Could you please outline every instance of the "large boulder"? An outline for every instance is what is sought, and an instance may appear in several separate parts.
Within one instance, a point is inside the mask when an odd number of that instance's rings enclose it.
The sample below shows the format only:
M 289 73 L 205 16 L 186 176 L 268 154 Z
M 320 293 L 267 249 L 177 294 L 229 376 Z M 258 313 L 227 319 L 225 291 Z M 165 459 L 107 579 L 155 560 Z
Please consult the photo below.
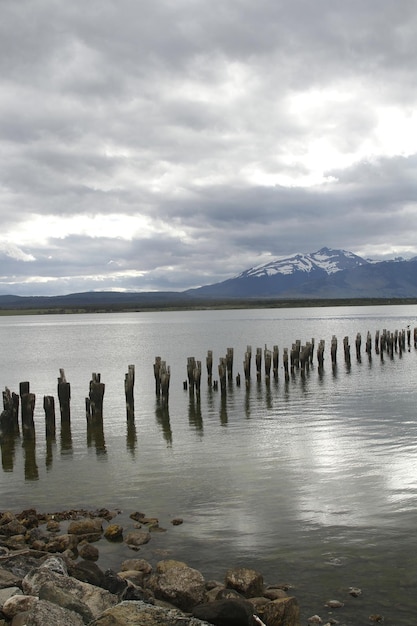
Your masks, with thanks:
M 258 608 L 260 618 L 269 626 L 299 626 L 300 622 L 300 613 L 298 604 L 295 597 L 287 597 L 271 601 L 263 606 L 262 609 Z
M 187 617 L 180 611 L 176 609 L 168 609 L 151 605 L 140 601 L 127 601 L 121 603 L 114 607 L 107 610 L 89 625 L 92 626 L 180 626 L 212 626 L 194 617 Z
M 238 567 L 227 570 L 225 577 L 225 587 L 236 590 L 240 594 L 247 598 L 263 595 L 264 586 L 262 574 L 255 570 L 243 567 Z
M 108 608 L 118 603 L 118 597 L 104 589 L 90 584 L 82 582 L 63 573 L 58 573 L 55 571 L 58 567 L 56 563 L 60 560 L 56 558 L 50 558 L 37 569 L 32 570 L 22 581 L 22 585 L 24 593 L 32 595 L 41 595 L 43 587 L 49 583 L 55 586 L 55 588 L 73 596 L 73 597 L 87 605 L 95 618 Z M 62 560 L 62 568 L 61 572 L 67 570 Z
M 193 616 L 206 621 L 215 626 L 254 626 L 256 623 L 253 618 L 254 611 L 253 607 L 249 601 L 242 599 L 224 599 L 195 606 L 192 612 Z
M 201 573 L 182 562 L 170 560 L 158 562 L 155 573 L 151 575 L 147 583 L 147 587 L 151 589 L 154 594 L 155 598 L 164 600 L 185 611 L 190 611 L 198 604 L 205 602 L 206 598 L 205 579 Z
M 24 616 L 24 622 L 25 626 L 80 626 L 84 626 L 84 622 L 78 614 L 70 610 L 58 606 L 58 605 L 42 600 L 38 600 L 30 610 L 19 615 Z

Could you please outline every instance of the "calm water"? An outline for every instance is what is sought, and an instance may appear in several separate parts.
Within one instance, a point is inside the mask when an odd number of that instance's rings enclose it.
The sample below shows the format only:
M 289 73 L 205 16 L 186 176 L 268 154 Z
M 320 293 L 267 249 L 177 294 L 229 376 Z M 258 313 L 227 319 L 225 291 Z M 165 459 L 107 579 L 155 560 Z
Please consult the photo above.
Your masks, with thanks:
M 18 393 L 20 381 L 29 381 L 35 397 L 36 446 L 16 438 L 13 447 L 2 442 L 0 477 L 0 510 L 19 510 L 32 506 L 43 512 L 71 508 L 118 508 L 123 511 L 116 521 L 130 527 L 129 513 L 137 510 L 158 518 L 168 532 L 155 534 L 139 554 L 154 564 L 167 553 L 200 569 L 207 578 L 221 578 L 229 565 L 246 565 L 261 570 L 267 583 L 290 582 L 302 608 L 302 623 L 315 612 L 327 621 L 326 599 L 340 599 L 347 604 L 332 615 L 345 625 L 367 624 L 370 613 L 382 613 L 386 624 L 414 624 L 417 619 L 417 450 L 416 389 L 417 353 L 413 345 L 403 353 L 381 359 L 374 349 L 375 330 L 400 330 L 417 325 L 417 307 L 413 306 L 366 307 L 44 316 L 0 317 L 0 384 Z M 208 388 L 204 366 L 208 349 L 213 351 L 214 375 L 217 379 L 217 364 L 231 346 L 234 350 L 234 376 L 239 372 L 243 378 L 243 360 L 247 345 L 252 345 L 252 379 L 249 389 L 230 382 L 225 395 Z M 63 368 L 71 385 L 71 431 L 61 431 L 58 412 L 56 442 L 45 441 L 43 395 L 55 395 L 59 368 Z M 324 372 L 319 374 L 316 360 L 303 381 L 298 372 L 285 384 L 282 363 L 283 348 L 313 339 L 326 341 Z M 103 430 L 90 431 L 86 425 L 85 404 L 92 372 L 100 372 L 105 388 Z M 277 344 L 280 352 L 278 381 L 255 380 L 255 348 L 271 348 Z M 155 397 L 153 363 L 158 355 L 171 367 L 169 407 L 165 411 Z M 183 389 L 189 355 L 204 363 L 200 401 Z M 136 368 L 134 425 L 127 425 L 123 381 L 130 363 Z M 102 541 L 100 566 L 115 567 L 135 554 L 123 546 L 116 547 Z M 330 364 L 330 342 L 335 334 L 339 343 L 337 368 Z M 350 337 L 352 362 L 350 369 L 344 362 L 343 337 Z M 369 329 L 373 342 L 372 360 L 365 353 L 365 338 Z M 362 360 L 356 361 L 355 336 L 362 333 Z M 358 599 L 348 595 L 349 586 L 360 586 L 364 594 Z M 184 525 L 173 527 L 169 520 L 178 516 L 184 518 Z

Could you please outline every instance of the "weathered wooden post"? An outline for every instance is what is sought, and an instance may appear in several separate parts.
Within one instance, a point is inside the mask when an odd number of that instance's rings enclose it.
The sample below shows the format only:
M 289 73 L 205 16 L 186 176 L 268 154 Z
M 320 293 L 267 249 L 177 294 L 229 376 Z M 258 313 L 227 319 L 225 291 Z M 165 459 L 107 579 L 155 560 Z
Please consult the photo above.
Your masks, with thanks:
M 47 439 L 54 439 L 56 434 L 56 428 L 55 405 L 55 400 L 53 396 L 44 396 L 43 401 L 43 406 L 45 413 L 45 433 Z
M 313 364 L 314 352 L 315 343 L 315 339 L 313 337 L 311 340 L 310 351 L 310 355 L 309 360 L 310 358 L 310 364 Z
M 274 379 L 276 380 L 278 379 L 279 359 L 279 350 L 278 345 L 274 345 L 273 348 L 273 371 Z
M 92 373 L 92 379 L 89 386 L 89 403 L 88 405 L 89 415 L 92 419 L 99 420 L 103 419 L 103 402 L 105 389 L 105 385 L 101 381 L 101 373 Z
M 317 358 L 318 362 L 319 370 L 322 370 L 324 365 L 324 356 L 325 344 L 325 340 L 321 339 L 318 346 L 317 351 Z
M 262 354 L 262 349 L 257 347 L 256 351 L 256 355 L 255 359 L 256 365 L 256 369 L 257 381 L 261 381 L 261 374 Z
M 310 368 L 309 367 L 310 345 L 308 341 L 305 346 L 301 346 L 300 351 L 299 361 L 300 363 L 300 372 L 302 377 L 304 378 L 305 376 L 306 369 Z
M 247 387 L 249 386 L 250 376 L 251 362 L 252 350 L 251 346 L 247 346 L 247 349 L 245 355 L 245 359 L 243 364 L 245 379 L 246 388 Z
M 59 404 L 60 408 L 61 422 L 70 420 L 70 401 L 71 395 L 70 384 L 66 380 L 64 369 L 59 369 L 60 375 L 58 378 L 57 389 Z
M 222 357 L 219 360 L 218 370 L 220 383 L 221 392 L 224 393 L 226 392 L 226 376 L 227 372 L 226 359 Z
M 187 378 L 190 391 L 191 392 L 195 391 L 194 390 L 194 373 L 196 365 L 195 361 L 195 357 L 187 357 Z
M 29 392 L 30 386 L 29 382 L 20 382 L 19 388 L 21 407 L 22 430 L 24 435 L 29 437 L 33 436 L 34 438 L 35 430 L 34 419 L 33 419 L 35 404 L 35 394 Z
M 285 382 L 289 382 L 290 377 L 289 374 L 288 352 L 288 348 L 284 348 L 283 353 L 283 358 L 284 374 Z
M 3 411 L 0 417 L 0 426 L 2 433 L 19 435 L 19 421 L 18 417 L 19 413 L 19 406 L 20 400 L 19 395 L 15 393 L 11 393 L 9 389 L 6 386 L 3 392 Z
M 194 386 L 198 395 L 200 394 L 201 386 L 201 380 L 202 366 L 201 361 L 196 360 L 194 369 L 193 373 L 193 376 Z
M 356 336 L 355 344 L 356 350 L 356 356 L 358 361 L 361 361 L 361 333 L 358 332 Z
M 376 330 L 375 337 L 375 350 L 376 354 L 379 354 L 380 348 L 380 331 L 378 330 Z
M 170 367 L 166 365 L 166 361 L 161 361 L 161 392 L 163 404 L 167 405 L 168 403 L 169 394 L 170 376 Z
M 128 366 L 128 371 L 125 375 L 125 379 L 124 383 L 126 403 L 126 412 L 128 420 L 133 420 L 135 416 L 134 413 L 134 394 L 135 372 L 135 366 L 132 364 Z
M 417 327 L 414 327 L 413 333 L 414 347 L 415 348 L 417 348 Z
M 372 339 L 370 331 L 367 332 L 366 349 L 366 353 L 367 353 L 369 357 L 371 357 L 372 349 Z
M 206 361 L 206 365 L 208 377 L 208 386 L 211 387 L 212 385 L 212 378 L 213 358 L 213 353 L 210 349 L 207 354 Z
M 264 360 L 265 376 L 267 383 L 270 379 L 270 373 L 272 362 L 272 354 L 270 350 L 269 349 L 268 350 L 266 345 L 265 344 L 264 353 Z
M 234 349 L 232 348 L 227 348 L 226 358 L 226 362 L 227 372 L 228 381 L 232 381 L 233 377 L 233 369 Z
M 156 355 L 155 359 L 154 366 L 153 364 L 155 383 L 155 390 L 156 396 L 160 397 L 160 382 L 161 384 L 160 377 L 161 357 Z
M 331 360 L 333 365 L 335 365 L 337 361 L 337 339 L 335 335 L 332 336 L 331 345 Z
M 349 340 L 348 336 L 345 336 L 343 341 L 344 349 L 344 356 L 346 364 L 349 366 L 351 363 L 350 349 Z
M 301 344 L 301 340 L 297 339 L 295 343 L 294 345 L 293 343 L 294 351 L 294 356 L 293 360 L 294 366 L 298 370 L 300 366 L 300 358 Z

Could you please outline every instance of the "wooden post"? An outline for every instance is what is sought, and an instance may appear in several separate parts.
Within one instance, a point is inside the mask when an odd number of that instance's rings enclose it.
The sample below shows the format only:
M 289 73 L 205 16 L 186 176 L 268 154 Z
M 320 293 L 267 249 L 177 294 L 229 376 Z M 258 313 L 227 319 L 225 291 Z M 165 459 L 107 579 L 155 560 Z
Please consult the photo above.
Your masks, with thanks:
M 200 394 L 201 386 L 201 380 L 202 366 L 201 361 L 196 361 L 195 364 L 193 374 L 194 385 L 197 393 L 198 395 Z
M 245 359 L 243 364 L 245 379 L 246 388 L 247 387 L 249 386 L 250 377 L 251 361 L 252 351 L 251 346 L 247 346 L 247 349 L 245 355 Z
M 43 401 L 43 406 L 45 413 L 45 433 L 47 439 L 54 439 L 56 434 L 56 428 L 55 405 L 55 400 L 53 396 L 44 396 Z
M 60 376 L 58 377 L 57 392 L 59 401 L 61 420 L 61 422 L 66 421 L 66 422 L 70 421 L 70 401 L 71 395 L 70 384 L 66 380 L 64 369 L 60 368 Z
M 325 340 L 321 339 L 318 346 L 317 353 L 317 358 L 318 362 L 319 370 L 322 370 L 324 365 L 324 358 Z
M 376 354 L 379 354 L 380 348 L 380 332 L 378 329 L 375 334 L 375 350 Z
M 232 348 L 227 348 L 226 358 L 227 376 L 230 382 L 233 378 L 233 369 L 234 349 Z
M 264 360 L 265 376 L 267 383 L 270 379 L 270 373 L 272 361 L 272 354 L 270 350 L 269 349 L 268 350 L 266 345 L 265 344 L 264 355 Z
M 220 358 L 218 368 L 221 392 L 225 394 L 226 388 L 226 375 L 227 371 L 226 360 L 225 358 Z
M 128 371 L 125 375 L 125 379 L 124 383 L 126 403 L 126 412 L 128 420 L 133 420 L 135 416 L 134 413 L 134 394 L 135 372 L 135 365 L 128 365 Z
M 160 374 L 161 358 L 162 357 L 159 356 L 155 357 L 155 360 L 153 368 L 154 370 L 155 384 L 155 392 L 158 397 L 160 396 Z
M 190 392 L 194 392 L 194 372 L 196 367 L 195 358 L 193 357 L 188 357 L 187 360 L 187 376 Z
M 349 338 L 346 336 L 345 336 L 343 341 L 344 349 L 344 356 L 346 364 L 349 365 L 351 364 L 350 347 L 349 342 Z
M 274 345 L 273 348 L 273 371 L 274 379 L 277 380 L 278 378 L 278 372 L 279 364 L 278 366 L 279 360 L 279 350 L 278 345 Z
M 21 405 L 22 423 L 22 427 L 23 435 L 27 437 L 34 437 L 35 431 L 34 419 L 33 419 L 35 404 L 35 394 L 29 392 L 21 394 Z
M 313 364 L 314 350 L 315 344 L 315 340 L 313 337 L 311 340 L 310 358 L 310 364 Z
M 372 339 L 371 334 L 368 330 L 367 334 L 366 347 L 366 353 L 367 353 L 369 357 L 371 357 L 372 349 Z
M 11 393 L 9 389 L 6 386 L 3 392 L 3 407 L 4 409 L 0 417 L 0 425 L 1 431 L 5 434 L 12 434 L 19 435 L 19 421 L 18 417 L 19 413 L 19 406 L 20 400 L 19 395 L 15 393 Z
M 285 382 L 288 382 L 290 377 L 289 374 L 288 354 L 288 348 L 284 348 L 283 354 L 283 358 L 284 374 Z
M 333 365 L 336 364 L 337 360 L 337 339 L 335 335 L 332 336 L 331 345 L 331 360 Z
M 256 355 L 255 359 L 256 365 L 256 370 L 257 380 L 260 381 L 261 379 L 261 374 L 262 354 L 262 349 L 257 347 L 256 351 Z
M 166 405 L 168 404 L 169 393 L 170 377 L 170 367 L 166 365 L 166 361 L 161 361 L 161 392 L 163 404 Z
M 208 386 L 211 387 L 212 385 L 212 378 L 213 358 L 213 353 L 210 349 L 207 354 L 206 361 L 206 365 L 208 377 Z
M 88 407 L 90 418 L 100 420 L 103 418 L 103 402 L 105 389 L 105 385 L 101 381 L 101 377 L 100 373 L 92 373 L 92 379 L 89 386 L 89 403 Z
M 356 350 L 356 356 L 358 361 L 361 361 L 361 333 L 358 332 L 356 336 L 355 344 Z

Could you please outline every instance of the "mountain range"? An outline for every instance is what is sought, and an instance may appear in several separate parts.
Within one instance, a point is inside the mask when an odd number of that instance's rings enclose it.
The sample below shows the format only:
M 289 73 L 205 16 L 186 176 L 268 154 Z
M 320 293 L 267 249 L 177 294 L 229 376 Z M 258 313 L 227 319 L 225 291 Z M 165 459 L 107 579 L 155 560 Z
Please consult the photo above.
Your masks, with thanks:
M 349 251 L 324 247 L 316 252 L 298 254 L 248 269 L 236 276 L 221 282 L 179 292 L 149 292 L 143 293 L 127 292 L 89 292 L 59 296 L 18 296 L 6 295 L 0 296 L 0 309 L 57 308 L 107 307 L 116 308 L 182 306 L 209 303 L 215 301 L 263 299 L 274 300 L 303 300 L 390 299 L 417 299 L 417 257 L 407 260 L 399 258 L 388 261 L 377 262 L 365 259 Z

